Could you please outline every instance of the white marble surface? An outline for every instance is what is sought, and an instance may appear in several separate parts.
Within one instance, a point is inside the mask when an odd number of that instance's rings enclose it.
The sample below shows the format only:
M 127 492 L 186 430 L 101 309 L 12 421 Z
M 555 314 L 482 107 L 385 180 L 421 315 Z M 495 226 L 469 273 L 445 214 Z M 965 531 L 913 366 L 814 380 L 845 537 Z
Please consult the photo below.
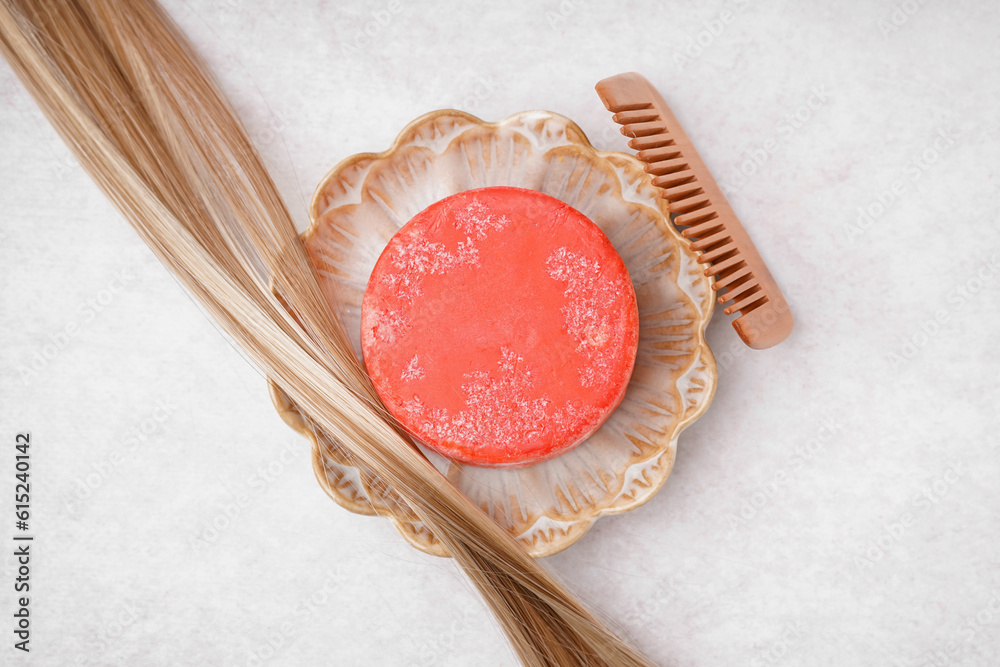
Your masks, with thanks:
M 991 665 L 1000 663 L 1000 440 L 997 435 L 1000 242 L 997 195 L 999 18 L 994 2 L 663 2 L 641 21 L 630 16 L 641 3 L 442 3 L 389 2 L 170 2 L 166 5 L 204 54 L 252 130 L 298 220 L 321 174 L 350 153 L 386 148 L 404 123 L 431 109 L 459 106 L 492 120 L 529 107 L 551 109 L 576 119 L 600 149 L 625 148 L 592 88 L 596 80 L 621 71 L 640 70 L 660 87 L 741 214 L 793 306 L 798 328 L 788 342 L 765 353 L 743 349 L 720 312 L 708 332 L 721 366 L 719 390 L 706 416 L 682 435 L 676 471 L 653 502 L 627 515 L 603 520 L 580 543 L 546 563 L 662 665 Z M 261 378 L 223 339 L 96 190 L 5 65 L 0 67 L 0 274 L 2 281 L 0 484 L 3 550 L 0 663 L 15 665 L 515 665 L 515 659 L 453 563 L 416 553 L 382 520 L 352 515 L 327 499 L 313 479 L 304 442 L 278 421 Z M 33 638 L 30 657 L 11 649 L 13 437 L 24 429 L 34 436 Z M 386 24 L 358 48 L 344 49 L 379 15 Z M 52 356 L 26 378 L 35 353 Z M 875 211 L 859 223 L 859 206 Z

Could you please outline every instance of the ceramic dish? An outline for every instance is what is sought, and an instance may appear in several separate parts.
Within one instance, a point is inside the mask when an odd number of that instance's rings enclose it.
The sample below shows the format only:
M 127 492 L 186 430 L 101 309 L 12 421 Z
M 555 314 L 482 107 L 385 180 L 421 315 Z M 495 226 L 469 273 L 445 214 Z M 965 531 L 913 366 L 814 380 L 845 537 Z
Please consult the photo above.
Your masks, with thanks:
M 636 365 L 623 401 L 598 431 L 576 448 L 549 461 L 517 469 L 487 469 L 457 464 L 421 447 L 436 467 L 538 558 L 556 553 L 580 539 L 598 517 L 630 510 L 648 501 L 662 486 L 674 465 L 677 435 L 705 411 L 715 390 L 717 368 L 703 336 L 714 302 L 710 281 L 670 222 L 663 200 L 638 161 L 624 154 L 596 151 L 575 123 L 554 113 L 536 111 L 517 114 L 496 123 L 487 123 L 462 112 L 446 110 L 429 113 L 406 126 L 389 151 L 356 155 L 338 164 L 318 186 L 310 208 L 311 227 L 301 236 L 323 287 L 349 334 L 360 359 L 360 312 L 368 278 L 385 244 L 404 223 L 432 203 L 460 191 L 490 186 L 514 186 L 544 192 L 578 209 L 605 232 L 626 264 L 636 292 L 641 322 Z M 388 516 L 411 544 L 429 554 L 446 555 L 441 545 L 393 491 L 354 460 L 336 441 L 311 427 L 288 397 L 271 383 L 272 398 L 284 422 L 313 441 L 313 464 L 319 483 L 336 502 L 354 512 Z

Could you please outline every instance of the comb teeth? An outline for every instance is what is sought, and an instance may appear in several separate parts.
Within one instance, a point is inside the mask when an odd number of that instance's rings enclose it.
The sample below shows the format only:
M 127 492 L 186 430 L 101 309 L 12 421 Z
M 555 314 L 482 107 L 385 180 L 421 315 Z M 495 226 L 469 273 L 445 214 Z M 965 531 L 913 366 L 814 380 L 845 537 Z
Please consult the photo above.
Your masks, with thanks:
M 675 226 L 681 228 L 681 235 L 691 241 L 690 248 L 700 252 L 699 263 L 707 264 L 703 274 L 714 278 L 712 289 L 720 293 L 717 300 L 726 314 L 741 313 L 732 325 L 748 345 L 755 348 L 771 347 L 787 337 L 792 327 L 792 318 L 785 300 L 756 249 L 688 138 L 661 96 L 646 79 L 634 72 L 608 78 L 596 84 L 597 91 L 624 136 L 631 138 L 627 144 L 637 152 L 636 156 L 644 165 L 645 171 L 653 176 L 652 184 L 660 188 Z
M 673 145 L 673 141 L 663 133 L 658 133 L 644 136 L 636 136 L 629 141 L 628 145 L 637 151 L 641 151 L 665 147 Z
M 658 112 L 650 106 L 649 107 L 640 109 L 625 111 L 621 111 L 613 115 L 613 119 L 616 123 L 624 125 L 631 123 L 643 122 L 655 120 L 659 118 Z
M 657 178 L 673 175 L 676 179 L 676 174 L 681 173 L 685 175 L 689 170 L 689 166 L 686 160 L 681 157 L 673 157 L 648 163 L 644 166 L 646 172 L 657 177 L 653 179 L 655 185 Z
M 672 159 L 680 156 L 680 151 L 672 145 L 668 145 L 657 149 L 650 149 L 638 152 L 636 156 L 639 160 L 647 164 L 647 168 L 653 163 L 660 160 Z
M 666 134 L 666 127 L 660 120 L 658 116 L 653 116 L 652 120 L 645 122 L 640 122 L 625 124 L 620 130 L 623 135 L 627 137 L 642 137 L 652 135 Z

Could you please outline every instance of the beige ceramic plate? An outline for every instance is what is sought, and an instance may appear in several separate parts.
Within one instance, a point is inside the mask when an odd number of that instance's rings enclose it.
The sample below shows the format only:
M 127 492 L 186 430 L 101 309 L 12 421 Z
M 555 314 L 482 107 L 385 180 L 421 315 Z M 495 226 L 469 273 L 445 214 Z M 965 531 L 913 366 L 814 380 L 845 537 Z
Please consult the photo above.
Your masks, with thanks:
M 302 238 L 321 282 L 360 355 L 360 309 L 368 278 L 385 244 L 406 221 L 435 201 L 467 189 L 507 185 L 542 191 L 580 210 L 606 233 L 626 264 L 634 284 L 640 315 L 640 336 L 635 370 L 622 403 L 594 435 L 570 452 L 534 466 L 515 469 L 485 469 L 453 463 L 422 447 L 432 463 L 537 557 L 555 554 L 578 540 L 600 516 L 631 510 L 649 500 L 663 484 L 674 464 L 677 435 L 706 410 L 715 389 L 716 367 L 703 335 L 715 300 L 696 258 L 669 223 L 664 202 L 637 160 L 627 155 L 594 150 L 580 129 L 567 118 L 548 112 L 524 112 L 490 124 L 462 112 L 445 110 L 428 114 L 409 124 L 386 153 L 353 155 L 336 166 L 319 184 L 311 205 L 311 226 Z M 406 539 L 424 552 L 446 556 L 442 546 L 392 491 L 355 462 L 335 441 L 311 428 L 281 390 L 271 384 L 272 397 L 284 421 L 313 441 L 313 462 L 318 481 L 335 501 L 354 512 L 389 516 Z

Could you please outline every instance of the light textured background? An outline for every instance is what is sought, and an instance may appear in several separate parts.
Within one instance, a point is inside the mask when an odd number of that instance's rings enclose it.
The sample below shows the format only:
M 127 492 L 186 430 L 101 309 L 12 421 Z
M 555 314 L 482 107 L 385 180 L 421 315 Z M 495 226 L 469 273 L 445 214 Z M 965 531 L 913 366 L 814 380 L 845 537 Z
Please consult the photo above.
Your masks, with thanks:
M 676 472 L 653 502 L 627 515 L 603 520 L 581 542 L 546 564 L 664 665 L 991 665 L 1000 663 L 1000 520 L 998 406 L 1000 271 L 997 188 L 999 19 L 994 2 L 670 2 L 637 17 L 640 2 L 428 3 L 347 2 L 168 1 L 167 6 L 203 54 L 249 125 L 300 223 L 315 183 L 334 163 L 356 152 L 384 149 L 409 120 L 434 108 L 461 107 L 492 121 L 529 107 L 549 109 L 574 118 L 602 150 L 626 147 L 592 89 L 596 80 L 621 71 L 640 70 L 665 94 L 757 242 L 792 305 L 798 327 L 788 342 L 765 353 L 743 349 L 720 311 L 708 332 L 721 367 L 718 394 L 705 417 L 681 436 Z M 328 500 L 313 479 L 304 442 L 278 421 L 261 378 L 221 337 L 89 181 L 6 66 L 0 66 L 0 230 L 2 329 L 0 488 L 4 562 L 0 580 L 0 664 L 514 665 L 515 659 L 454 564 L 417 553 L 383 520 L 352 515 Z M 14 433 L 33 434 L 33 638 L 30 659 L 12 650 L 10 545 Z M 367 24 L 375 36 L 350 49 Z M 76 323 L 73 337 L 56 335 Z

